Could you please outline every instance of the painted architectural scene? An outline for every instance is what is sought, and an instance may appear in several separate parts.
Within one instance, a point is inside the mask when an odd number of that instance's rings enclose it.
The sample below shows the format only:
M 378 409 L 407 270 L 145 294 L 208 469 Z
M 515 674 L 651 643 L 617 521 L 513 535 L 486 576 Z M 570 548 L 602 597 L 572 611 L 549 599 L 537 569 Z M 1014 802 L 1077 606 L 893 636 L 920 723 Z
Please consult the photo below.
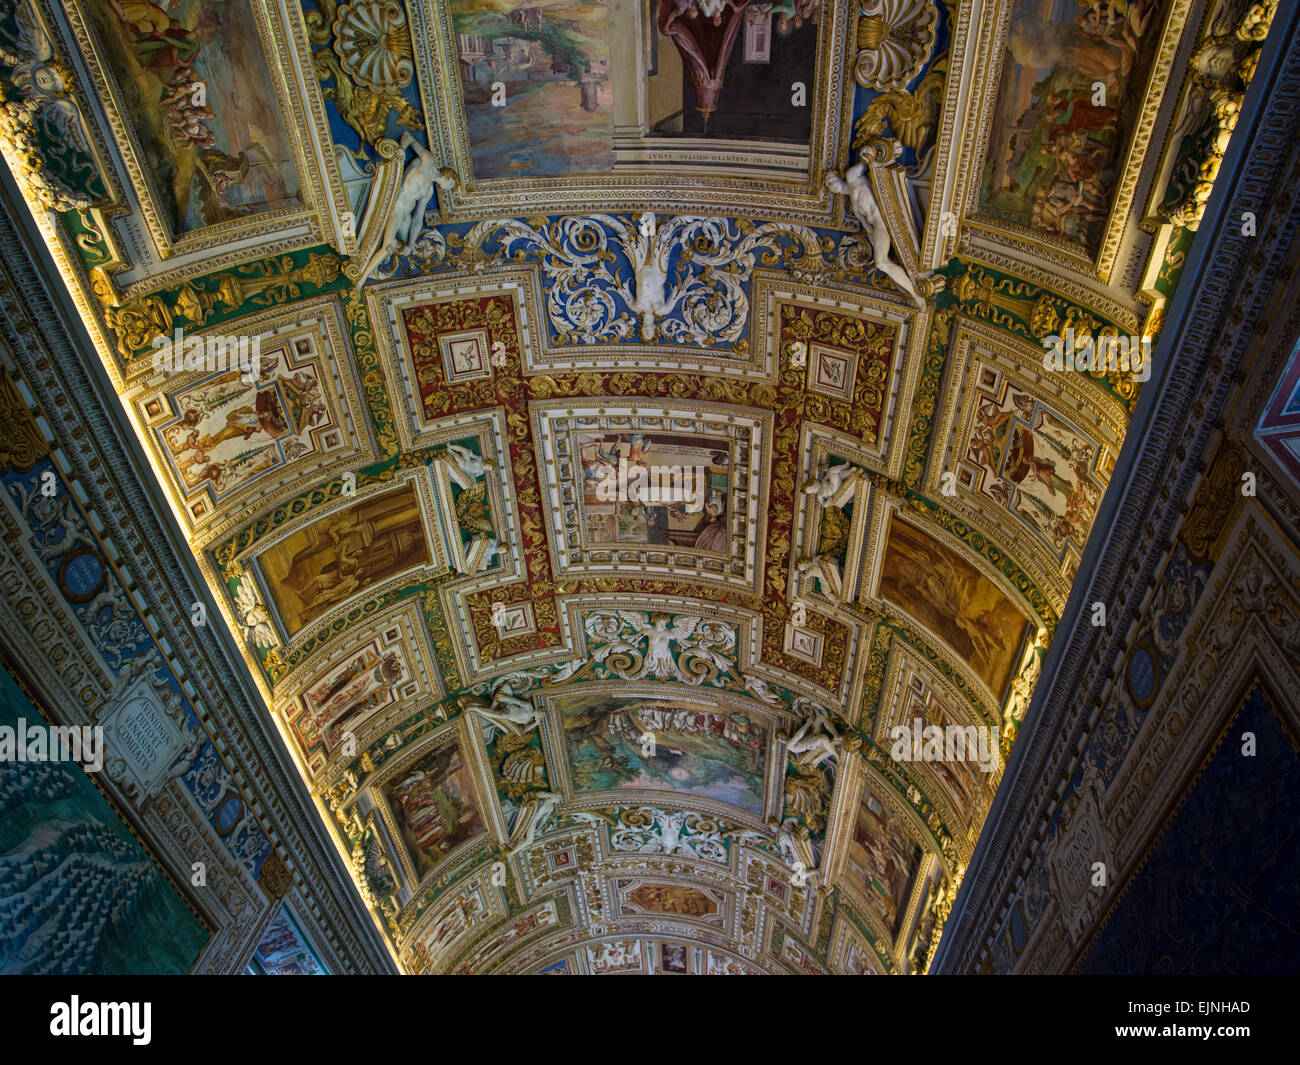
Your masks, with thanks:
M 629 432 L 625 433 L 577 434 L 576 443 L 583 471 L 582 491 L 585 541 L 589 546 L 621 543 L 681 547 L 717 556 L 731 553 L 730 451 L 728 441 L 671 434 Z
M 612 169 L 613 106 L 607 0 L 532 0 L 525 4 L 503 3 L 498 0 L 451 0 L 460 85 L 468 123 L 476 177 L 480 180 L 573 173 L 604 173 Z
M 0 974 L 187 974 L 210 937 L 205 925 L 92 781 L 91 774 L 74 762 L 16 760 L 10 750 L 0 757 L 0 886 Z M 0 730 L 45 728 L 46 721 L 11 675 L 0 667 Z

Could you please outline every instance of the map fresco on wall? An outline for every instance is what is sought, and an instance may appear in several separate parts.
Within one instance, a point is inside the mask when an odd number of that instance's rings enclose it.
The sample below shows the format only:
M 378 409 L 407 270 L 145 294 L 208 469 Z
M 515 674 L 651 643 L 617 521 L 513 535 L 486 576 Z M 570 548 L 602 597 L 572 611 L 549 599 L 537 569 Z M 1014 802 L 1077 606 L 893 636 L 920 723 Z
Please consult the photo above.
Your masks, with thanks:
M 715 709 L 605 695 L 581 695 L 564 703 L 561 714 L 574 792 L 652 788 L 664 788 L 730 803 L 754 813 L 761 813 L 767 730 L 739 714 L 719 712 Z M 655 736 L 654 756 L 643 756 L 640 737 L 648 731 Z
M 298 173 L 249 0 L 177 0 L 159 5 L 146 0 L 85 0 L 85 10 L 103 46 L 105 58 L 139 146 L 165 221 L 174 236 L 270 210 L 302 206 Z
M 1019 0 L 1011 20 L 980 195 L 980 211 L 1076 242 L 1092 255 L 1098 249 L 1122 163 L 1123 150 L 1141 102 L 1162 20 L 1161 0 L 1130 0 L 1126 3 L 1080 3 L 1075 0 Z
M 1285 723 L 1285 711 L 1257 688 L 1226 732 L 1226 737 L 1129 883 L 1076 972 L 1085 975 L 1278 975 L 1295 972 L 1295 960 L 1300 954 L 1300 854 L 1295 845 L 1296 825 L 1300 823 L 1300 742 Z M 1257 757 L 1242 757 L 1242 735 L 1257 737 Z M 1268 780 L 1267 801 L 1263 801 L 1258 784 Z
M 0 819 L 0 974 L 187 974 L 209 938 L 203 924 L 83 770 L 76 762 L 21 761 L 0 759 L 0 797 L 4 814 Z M 0 668 L 0 725 L 10 729 L 47 724 L 7 671 Z
M 605 173 L 613 168 L 613 98 L 610 74 L 609 26 L 605 0 L 530 0 L 526 5 L 507 0 L 451 0 L 459 72 L 476 177 L 481 179 L 546 176 L 568 173 Z

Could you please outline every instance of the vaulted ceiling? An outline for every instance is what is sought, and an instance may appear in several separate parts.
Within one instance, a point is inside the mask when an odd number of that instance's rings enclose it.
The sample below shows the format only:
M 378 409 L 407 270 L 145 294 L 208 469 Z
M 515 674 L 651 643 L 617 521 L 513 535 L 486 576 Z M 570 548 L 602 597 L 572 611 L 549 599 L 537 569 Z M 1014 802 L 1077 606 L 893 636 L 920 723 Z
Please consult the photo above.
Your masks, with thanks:
M 2 0 L 3 145 L 220 612 L 243 652 L 279 731 L 397 961 L 407 972 L 915 972 L 927 968 L 1071 587 L 1143 374 L 1044 361 L 1077 337 L 1155 338 L 1275 5 L 1244 0 L 747 2 L 743 0 L 225 0 Z M 891 731 L 915 723 L 979 728 L 993 743 L 983 759 L 927 760 Z M 868 235 L 830 176 L 857 162 L 880 226 Z M 681 470 L 671 499 L 650 499 L 633 486 L 637 470 Z

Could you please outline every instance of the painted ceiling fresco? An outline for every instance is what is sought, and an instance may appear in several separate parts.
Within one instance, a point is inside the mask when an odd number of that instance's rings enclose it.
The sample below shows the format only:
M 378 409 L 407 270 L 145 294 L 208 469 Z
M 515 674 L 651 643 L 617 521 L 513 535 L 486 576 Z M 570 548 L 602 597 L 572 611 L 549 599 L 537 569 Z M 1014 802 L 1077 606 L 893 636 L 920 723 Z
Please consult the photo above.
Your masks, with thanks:
M 1157 333 L 1275 5 L 1245 0 L 1017 0 L 981 6 L 930 0 L 301 0 L 199 2 L 0 0 L 0 139 L 146 453 L 296 766 L 397 963 L 407 972 L 600 974 L 903 973 L 927 969 L 1063 609 L 1143 379 L 1139 352 Z M 287 926 L 258 963 L 285 973 L 320 969 Z

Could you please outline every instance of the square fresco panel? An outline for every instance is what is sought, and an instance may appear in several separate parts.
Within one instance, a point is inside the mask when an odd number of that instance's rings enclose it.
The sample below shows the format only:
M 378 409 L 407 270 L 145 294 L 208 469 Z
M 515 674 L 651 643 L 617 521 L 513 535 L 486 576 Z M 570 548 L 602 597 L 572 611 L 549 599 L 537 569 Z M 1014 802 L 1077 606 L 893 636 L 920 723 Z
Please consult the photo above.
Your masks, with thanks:
M 418 877 L 422 877 L 456 847 L 483 833 L 485 829 L 474 791 L 471 777 L 456 745 L 450 744 L 426 756 L 385 787 L 385 795 Z
M 727 441 L 665 433 L 632 433 L 577 434 L 576 442 L 583 472 L 584 539 L 587 546 L 622 544 L 673 546 L 721 556 L 730 552 L 730 458 Z
M 255 384 L 246 381 L 238 370 L 214 375 L 170 397 L 176 417 L 159 428 L 158 437 L 175 477 L 187 495 L 206 489 L 216 503 L 263 476 L 319 450 L 318 434 L 335 424 L 323 394 L 318 365 L 313 361 L 295 363 L 286 347 L 259 356 L 264 370 Z
M 638 789 L 667 789 L 725 802 L 757 814 L 761 813 L 768 730 L 743 716 L 702 707 L 617 696 L 583 694 L 561 705 L 560 718 L 575 792 Z M 640 737 L 648 731 L 656 737 L 653 756 L 642 756 Z
M 304 686 L 303 701 L 308 710 L 293 723 L 305 750 L 310 750 L 323 742 L 330 752 L 338 745 L 345 730 L 356 728 L 367 718 L 397 701 L 399 689 L 412 679 L 401 643 L 385 647 L 375 640 L 347 659 L 310 681 Z
M 414 488 L 407 486 L 324 517 L 276 544 L 260 556 L 259 563 L 286 633 L 291 637 L 305 625 L 355 595 L 410 568 L 427 564 L 431 557 L 422 521 L 420 505 Z
M 996 696 L 1001 697 L 1022 648 L 1029 622 L 993 583 L 956 552 L 910 524 L 894 516 L 890 526 L 876 594 L 898 606 L 926 628 L 939 636 L 963 658 Z
M 897 934 L 923 855 L 922 848 L 909 837 L 901 820 L 879 801 L 868 788 L 864 790 L 858 810 L 849 847 L 846 870 L 847 874 L 868 900 L 877 904 L 886 927 L 893 935 Z
M 126 119 L 137 139 L 163 219 L 174 236 L 271 210 L 301 207 L 300 186 L 289 135 L 276 105 L 277 97 L 249 0 L 175 0 L 161 5 L 145 0 L 85 0 L 84 9 L 103 47 L 103 54 L 122 101 Z
M 1130 0 L 1126 3 L 1084 3 L 1077 0 L 1020 0 L 1012 15 L 980 194 L 981 212 L 1076 242 L 1092 255 L 1098 250 L 1118 180 L 1128 136 L 1135 124 L 1163 20 L 1164 0 Z
M 610 72 L 609 26 L 605 0 L 530 0 L 526 5 L 500 0 L 450 0 L 458 68 L 476 177 L 480 179 L 550 176 L 571 173 L 607 173 L 613 168 L 613 99 Z
M 727 7 L 691 0 L 665 0 L 657 5 L 652 45 L 652 66 L 645 81 L 653 137 L 677 136 L 807 144 L 811 128 L 812 106 L 797 103 L 792 87 L 799 84 L 809 88 L 815 84 L 819 19 L 823 0 L 784 0 Z

